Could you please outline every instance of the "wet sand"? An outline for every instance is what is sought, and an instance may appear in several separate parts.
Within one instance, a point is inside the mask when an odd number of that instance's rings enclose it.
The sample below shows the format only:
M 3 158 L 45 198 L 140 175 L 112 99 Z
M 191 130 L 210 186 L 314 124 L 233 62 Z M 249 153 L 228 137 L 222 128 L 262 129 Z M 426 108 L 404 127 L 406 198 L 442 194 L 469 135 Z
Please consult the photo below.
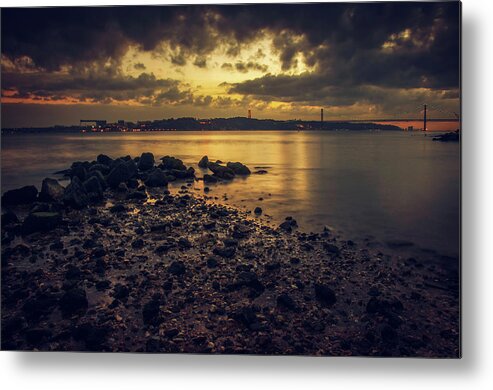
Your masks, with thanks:
M 187 178 L 178 192 L 170 194 L 166 187 L 124 188 L 106 188 L 102 199 L 80 209 L 55 203 L 43 206 L 62 215 L 56 227 L 48 231 L 20 234 L 22 222 L 2 223 L 2 349 L 12 350 L 259 354 L 294 354 L 298 355 L 459 357 L 459 298 L 458 271 L 426 257 L 403 258 L 374 246 L 370 240 L 357 242 L 338 237 L 327 229 L 317 233 L 302 233 L 290 217 L 278 228 L 249 213 L 213 202 L 214 186 L 208 195 L 195 190 L 198 178 Z M 31 206 L 10 207 L 21 219 Z M 146 196 L 133 196 L 138 191 Z M 246 180 L 256 180 L 254 174 Z

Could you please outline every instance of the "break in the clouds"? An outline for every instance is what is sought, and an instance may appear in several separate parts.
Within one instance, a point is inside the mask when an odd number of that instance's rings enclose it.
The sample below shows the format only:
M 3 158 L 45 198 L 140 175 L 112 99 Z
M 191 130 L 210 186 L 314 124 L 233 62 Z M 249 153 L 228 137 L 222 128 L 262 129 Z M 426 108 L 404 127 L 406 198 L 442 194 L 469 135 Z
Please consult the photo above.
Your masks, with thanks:
M 191 116 L 220 116 L 245 115 L 247 107 L 253 107 L 260 117 L 312 116 L 322 106 L 339 119 L 391 115 L 409 112 L 422 103 L 434 104 L 450 111 L 458 111 L 460 70 L 460 4 L 456 2 L 359 3 L 204 6 L 168 6 L 2 9 L 2 104 L 25 103 L 26 110 L 34 104 L 55 105 L 97 105 L 159 108 L 162 115 L 189 112 Z

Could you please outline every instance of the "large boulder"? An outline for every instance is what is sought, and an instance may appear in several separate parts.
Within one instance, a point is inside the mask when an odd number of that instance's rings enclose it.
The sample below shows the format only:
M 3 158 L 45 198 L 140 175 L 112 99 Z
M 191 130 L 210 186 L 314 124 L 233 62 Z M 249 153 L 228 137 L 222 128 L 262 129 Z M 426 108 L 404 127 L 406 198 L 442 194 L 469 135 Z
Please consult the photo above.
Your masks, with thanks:
M 222 179 L 228 180 L 232 180 L 233 179 L 235 175 L 234 171 L 230 168 L 221 165 L 217 163 L 209 162 L 208 167 L 215 175 L 216 176 Z
M 1 215 L 1 222 L 2 228 L 10 224 L 17 223 L 19 222 L 17 215 L 13 212 L 9 210 L 7 211 Z
M 194 178 L 195 174 L 195 171 L 193 167 L 189 167 L 187 170 L 183 170 L 171 169 L 170 172 L 171 175 L 178 179 Z
M 89 169 L 89 175 L 93 172 L 97 171 L 104 175 L 107 175 L 110 171 L 110 170 L 109 166 L 102 164 L 96 163 L 98 164 L 93 164 Z
M 198 165 L 201 168 L 205 168 L 205 170 L 208 166 L 209 161 L 208 156 L 203 156 L 199 162 Z
M 83 184 L 84 188 L 87 193 L 88 197 L 89 195 L 90 200 L 99 200 L 103 198 L 103 187 L 102 187 L 100 182 L 96 176 L 90 176 Z
M 158 187 L 167 186 L 168 182 L 166 174 L 161 170 L 161 169 L 157 168 L 149 174 L 147 180 L 145 181 L 145 185 L 149 187 Z
M 46 202 L 50 202 L 54 201 L 57 202 L 62 200 L 64 195 L 65 188 L 59 184 L 58 180 L 50 178 L 45 178 L 42 182 L 41 192 L 39 194 L 39 200 Z
M 76 209 L 80 209 L 85 207 L 90 203 L 90 199 L 81 181 L 76 176 L 72 178 L 71 182 L 65 190 L 63 200 L 65 204 L 72 207 Z
M 117 188 L 120 183 L 125 182 L 134 177 L 137 173 L 137 166 L 133 160 L 125 161 L 121 161 L 116 164 L 109 174 L 106 179 L 108 185 L 112 188 Z
M 174 169 L 179 170 L 185 170 L 187 169 L 182 160 L 176 158 L 174 157 L 166 156 L 162 158 L 161 157 L 162 162 L 161 167 L 168 170 Z
M 70 176 L 73 177 L 78 177 L 81 181 L 85 180 L 87 176 L 87 172 L 90 168 L 90 164 L 87 162 L 74 162 L 71 167 Z
M 7 206 L 25 204 L 29 204 L 35 201 L 38 194 L 38 189 L 34 186 L 26 186 L 21 188 L 8 191 L 4 193 L 1 199 L 2 201 L 2 206 Z
M 103 190 L 104 191 L 108 186 L 105 178 L 102 172 L 98 171 L 93 171 L 89 173 L 88 178 L 95 177 L 99 182 Z
M 250 169 L 245 165 L 239 162 L 228 162 L 227 165 L 227 167 L 231 169 L 237 175 L 250 175 L 251 173 Z
M 106 155 L 102 154 L 101 154 L 97 156 L 97 160 L 98 164 L 100 164 L 108 166 L 108 167 L 112 165 L 113 159 Z
M 22 234 L 27 235 L 36 232 L 48 231 L 53 229 L 57 227 L 60 223 L 62 219 L 61 215 L 56 212 L 36 212 L 28 215 L 25 219 L 22 225 Z
M 139 160 L 138 167 L 141 171 L 146 171 L 152 169 L 154 166 L 154 162 L 155 162 L 153 153 L 148 152 L 143 152 Z
M 203 179 L 204 183 L 217 183 L 218 180 L 217 177 L 208 174 L 204 174 Z

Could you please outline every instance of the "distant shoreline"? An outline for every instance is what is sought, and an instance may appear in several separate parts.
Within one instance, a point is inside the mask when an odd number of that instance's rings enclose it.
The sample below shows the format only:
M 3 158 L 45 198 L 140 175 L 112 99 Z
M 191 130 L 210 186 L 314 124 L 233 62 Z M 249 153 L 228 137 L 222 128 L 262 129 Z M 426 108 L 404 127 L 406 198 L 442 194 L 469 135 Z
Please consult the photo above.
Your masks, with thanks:
M 402 130 L 399 126 L 368 122 L 334 121 L 314 121 L 292 120 L 286 121 L 266 119 L 254 119 L 238 117 L 234 118 L 197 119 L 193 118 L 174 118 L 150 121 L 127 122 L 120 120 L 115 123 L 108 123 L 104 120 L 95 120 L 87 125 L 78 125 L 68 126 L 57 125 L 49 127 L 36 127 L 2 128 L 2 134 L 7 133 L 59 132 L 101 132 L 116 132 L 179 131 L 230 131 L 245 130 L 249 131 L 258 130 L 279 130 L 283 131 L 290 130 L 300 131 L 305 130 L 377 130 Z

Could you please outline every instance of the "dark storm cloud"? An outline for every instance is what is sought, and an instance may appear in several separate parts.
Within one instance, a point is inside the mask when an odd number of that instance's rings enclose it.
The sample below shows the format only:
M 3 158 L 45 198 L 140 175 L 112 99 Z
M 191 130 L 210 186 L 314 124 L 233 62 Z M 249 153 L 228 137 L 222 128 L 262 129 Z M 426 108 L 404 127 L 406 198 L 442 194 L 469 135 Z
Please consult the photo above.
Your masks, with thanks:
M 298 102 L 316 102 L 331 99 L 343 103 L 352 99 L 339 92 L 345 90 L 347 95 L 356 91 L 358 86 L 375 86 L 389 88 L 427 88 L 456 91 L 459 83 L 459 4 L 455 2 L 411 2 L 405 3 L 312 4 L 211 6 L 62 8 L 2 9 L 2 54 L 16 64 L 28 57 L 27 66 L 48 71 L 58 70 L 64 66 L 85 68 L 87 64 L 112 62 L 116 67 L 131 44 L 145 51 L 161 50 L 163 42 L 169 47 L 172 62 L 179 67 L 193 60 L 196 66 L 206 67 L 205 56 L 222 44 L 226 45 L 228 55 L 234 58 L 240 54 L 243 45 L 263 36 L 272 37 L 274 47 L 285 72 L 297 67 L 300 57 L 311 71 L 298 76 L 268 75 L 231 86 L 231 92 L 268 99 Z M 3 86 L 15 84 L 13 74 L 2 74 Z M 30 89 L 44 91 L 42 78 L 32 81 Z M 249 69 L 247 65 L 231 60 L 231 66 L 242 72 Z M 27 91 L 21 87 L 19 93 Z
M 242 73 L 246 73 L 251 70 L 259 71 L 262 72 L 266 72 L 268 68 L 266 65 L 256 63 L 251 61 L 247 62 L 244 62 L 240 61 L 236 63 L 235 64 L 235 69 L 240 72 Z
M 198 67 L 201 68 L 206 68 L 207 66 L 207 62 L 206 58 L 202 57 L 197 57 L 194 62 L 193 64 Z
M 3 73 L 3 96 L 18 98 L 38 97 L 47 100 L 58 100 L 64 98 L 71 98 L 83 101 L 102 102 L 107 103 L 113 100 L 137 100 L 141 98 L 157 96 L 156 99 L 179 100 L 183 99 L 185 92 L 178 92 L 181 83 L 177 80 L 157 78 L 154 74 L 145 72 L 136 77 L 123 75 L 112 71 L 97 70 L 91 69 L 90 71 L 71 73 L 10 73 Z M 12 96 L 11 91 L 16 91 Z

